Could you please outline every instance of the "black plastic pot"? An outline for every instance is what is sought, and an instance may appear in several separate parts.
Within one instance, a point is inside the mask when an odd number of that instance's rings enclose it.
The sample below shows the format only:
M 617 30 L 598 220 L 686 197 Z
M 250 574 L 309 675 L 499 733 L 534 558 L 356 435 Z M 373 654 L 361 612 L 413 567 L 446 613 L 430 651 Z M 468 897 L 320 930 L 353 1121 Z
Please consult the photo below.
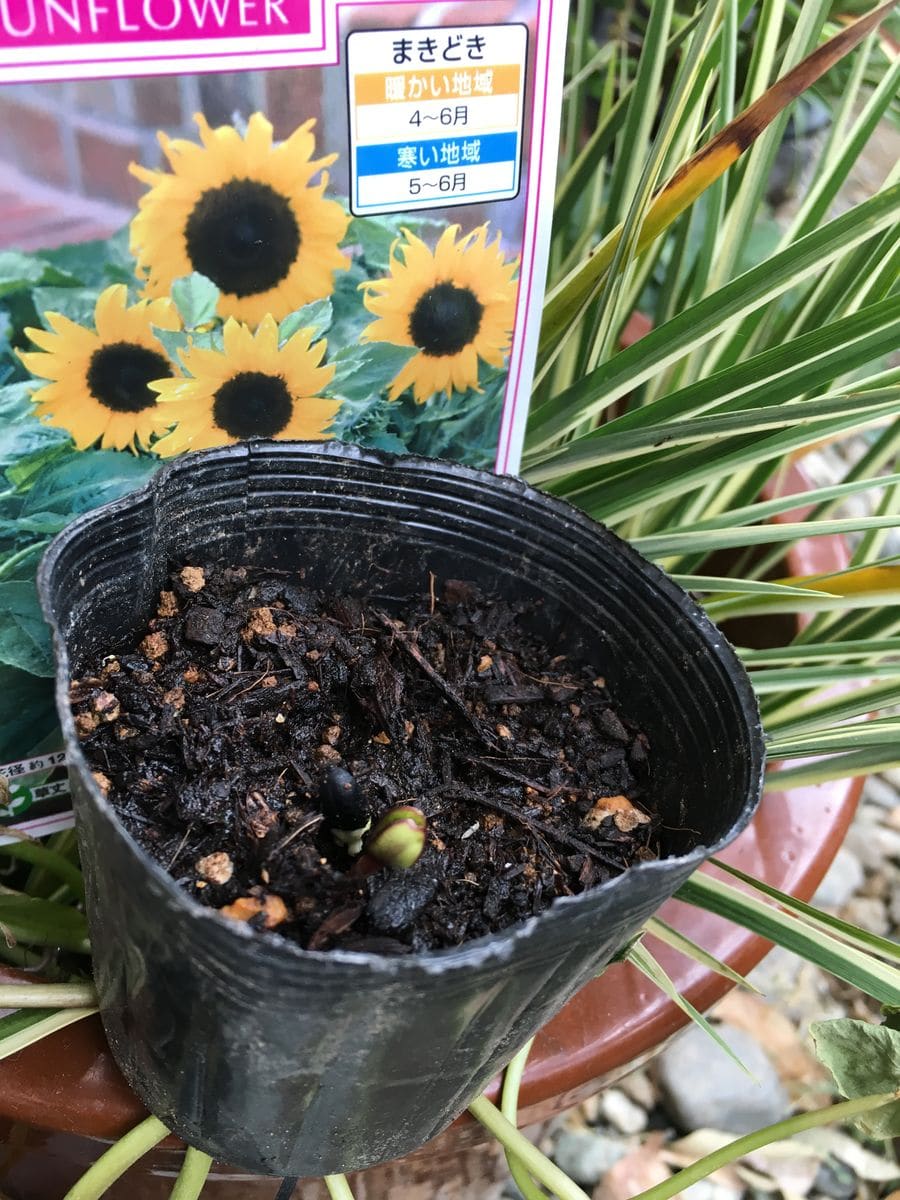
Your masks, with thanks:
M 746 675 L 722 636 L 685 592 L 623 542 L 576 510 L 523 484 L 444 462 L 386 457 L 339 444 L 259 443 L 190 455 L 164 468 L 147 488 L 78 520 L 55 540 L 40 567 L 39 586 L 57 653 L 57 699 L 69 757 L 101 1011 L 110 1046 L 125 1077 L 150 1110 L 190 1144 L 254 1172 L 315 1176 L 360 1168 L 407 1153 L 446 1127 L 528 1038 L 613 956 L 701 862 L 736 836 L 752 816 L 761 791 L 763 745 L 756 704 Z M 667 858 L 639 865 L 588 894 L 557 900 L 547 912 L 513 929 L 449 950 L 395 958 L 348 952 L 309 952 L 274 935 L 261 937 L 195 903 L 131 840 L 98 790 L 80 751 L 67 698 L 67 680 L 91 654 L 115 650 L 151 614 L 170 563 L 212 561 L 306 569 L 306 582 L 329 589 L 367 592 L 384 600 L 427 585 L 428 575 L 476 581 L 492 592 L 539 599 L 541 629 L 556 647 L 586 659 L 605 677 L 616 701 L 649 734 L 654 794 L 668 829 Z

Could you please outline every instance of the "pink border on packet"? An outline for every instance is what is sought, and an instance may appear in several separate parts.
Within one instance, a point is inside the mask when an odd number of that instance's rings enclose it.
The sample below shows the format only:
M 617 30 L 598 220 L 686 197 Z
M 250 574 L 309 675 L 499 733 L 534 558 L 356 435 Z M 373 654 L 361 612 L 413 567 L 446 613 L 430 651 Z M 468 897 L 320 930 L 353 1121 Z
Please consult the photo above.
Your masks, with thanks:
M 531 209 L 532 187 L 539 198 L 542 178 L 544 142 L 548 99 L 547 83 L 551 40 L 551 30 L 548 24 L 544 52 L 543 103 L 540 119 L 540 132 L 537 159 L 534 152 L 537 135 L 536 113 L 532 112 L 532 128 L 524 211 L 522 259 L 528 263 L 528 285 L 523 289 L 521 273 L 514 325 L 516 342 L 515 353 L 517 361 L 515 381 L 508 375 L 501 415 L 495 469 L 499 473 L 508 473 L 512 449 L 511 440 L 519 402 L 519 392 L 524 365 L 524 342 L 530 316 L 536 253 L 537 227 L 537 212 Z M 537 1 L 535 59 L 537 65 L 541 34 L 542 0 Z M 520 328 L 518 322 L 524 298 L 526 316 Z M 530 241 L 526 257 L 526 242 Z M 537 166 L 535 179 L 535 161 Z
M 319 44 L 311 45 L 292 51 L 283 47 L 269 50 L 246 50 L 182 53 L 182 57 L 190 61 L 212 58 L 245 58 L 252 54 L 254 58 L 276 56 L 294 53 L 305 55 L 328 49 L 326 0 L 321 0 L 321 18 L 322 40 Z M 367 7 L 373 4 L 400 5 L 420 3 L 424 0 L 339 0 L 335 7 L 335 14 L 339 29 L 339 13 L 342 8 Z M 90 65 L 91 59 L 79 58 L 31 63 L 26 65 L 37 68 Z M 145 64 L 152 60 L 145 56 L 94 59 L 96 65 Z M 339 47 L 336 45 L 336 57 L 314 64 L 318 66 L 334 66 L 339 64 Z M 156 74 L 182 74 L 187 73 L 182 65 Z M 295 69 L 289 67 L 275 69 Z

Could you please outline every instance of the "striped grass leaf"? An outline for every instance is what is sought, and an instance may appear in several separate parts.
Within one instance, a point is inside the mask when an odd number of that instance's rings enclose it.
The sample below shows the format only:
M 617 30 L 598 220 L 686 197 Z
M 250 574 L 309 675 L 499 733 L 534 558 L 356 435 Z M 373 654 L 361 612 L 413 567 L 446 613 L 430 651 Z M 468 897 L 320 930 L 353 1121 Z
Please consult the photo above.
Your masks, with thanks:
M 538 484 L 561 475 L 590 470 L 599 465 L 632 458 L 660 446 L 668 448 L 722 439 L 731 435 L 743 435 L 811 423 L 832 416 L 839 416 L 850 410 L 862 416 L 892 415 L 891 407 L 900 397 L 900 387 L 864 391 L 848 391 L 815 399 L 694 417 L 685 420 L 651 423 L 619 433 L 613 432 L 605 436 L 586 435 L 570 443 L 545 460 L 530 467 L 528 473 L 530 480 Z
M 804 645 L 793 644 L 788 646 L 762 649 L 738 647 L 738 652 L 746 666 L 752 669 L 758 667 L 816 663 L 838 663 L 849 660 L 882 660 L 882 655 L 900 655 L 900 639 L 862 639 L 851 641 Z
M 813 183 L 783 239 L 785 245 L 815 228 L 825 217 L 887 110 L 900 91 L 900 54 L 885 72 L 851 128 L 842 134 L 839 148 L 836 143 L 834 157 L 825 157 L 822 169 Z
M 777 694 L 770 698 L 775 702 L 763 704 L 767 732 L 785 736 L 794 735 L 864 716 L 876 710 L 900 703 L 900 686 L 888 679 L 861 685 L 849 693 L 842 691 L 839 695 L 818 699 Z
M 776 902 L 782 907 L 796 914 L 812 925 L 828 929 L 841 939 L 863 951 L 870 951 L 893 962 L 900 962 L 900 943 L 880 936 L 815 907 L 743 872 L 738 868 L 714 858 L 713 863 L 720 869 Z
M 791 70 L 756 100 L 689 160 L 664 187 L 651 205 L 638 235 L 637 250 L 641 251 L 654 241 L 714 180 L 721 176 L 797 96 L 810 87 L 830 68 L 853 50 L 892 10 L 892 0 L 842 30 Z M 606 237 L 587 259 L 549 293 L 545 305 L 540 344 L 545 350 L 554 347 L 600 284 L 615 255 L 622 233 L 621 225 Z
M 733 196 L 728 206 L 720 232 L 708 289 L 713 292 L 736 273 L 747 231 L 760 207 L 789 116 L 782 104 L 772 115 L 740 165 Z M 764 0 L 760 20 L 760 34 L 754 38 L 753 55 L 759 69 L 757 77 L 748 79 L 748 86 L 763 87 L 773 78 L 786 0 Z M 806 0 L 785 47 L 781 70 L 786 71 L 796 68 L 804 57 L 812 52 L 827 15 L 830 0 Z M 758 99 L 755 90 L 746 94 L 746 101 Z
M 850 681 L 900 679 L 900 661 L 881 662 L 876 666 L 859 663 L 823 665 L 816 664 L 781 668 L 755 669 L 750 665 L 754 689 L 759 696 L 774 694 L 780 696 L 792 691 L 826 687 Z M 900 643 L 896 644 L 894 652 L 900 651 Z
M 693 488 L 725 478 L 745 468 L 758 468 L 766 475 L 779 465 L 791 451 L 817 444 L 824 437 L 858 433 L 866 427 L 857 410 L 836 418 L 753 437 L 736 437 L 723 444 L 658 451 L 632 460 L 632 465 L 613 464 L 579 476 L 545 483 L 546 489 L 571 501 L 599 520 L 614 524 L 637 513 L 647 512 L 648 507 L 681 497 Z M 876 413 L 871 419 L 872 424 L 880 419 Z
M 585 420 L 595 418 L 656 373 L 689 351 L 696 349 L 729 325 L 780 295 L 808 276 L 821 272 L 830 261 L 894 223 L 900 216 L 900 183 L 883 190 L 771 258 L 672 318 L 666 325 L 652 331 L 557 397 L 537 407 L 532 416 L 528 438 L 530 455 L 572 431 Z
M 593 445 L 627 432 L 637 432 L 652 422 L 661 424 L 703 415 L 710 411 L 733 412 L 776 405 L 802 397 L 846 374 L 871 362 L 895 347 L 900 316 L 900 296 L 894 298 L 768 350 L 685 388 L 622 414 L 575 443 L 570 443 L 565 449 L 572 453 L 575 446 Z M 560 461 L 560 450 L 530 456 L 532 474 L 551 465 L 563 470 L 566 460 Z
M 762 526 L 741 526 L 692 532 L 663 533 L 635 539 L 634 546 L 647 556 L 657 558 L 665 555 L 681 553 L 687 550 L 700 550 L 707 553 L 715 550 L 739 546 L 760 545 L 772 542 L 791 542 L 811 537 L 850 533 L 872 528 L 896 528 L 896 521 L 893 516 L 883 517 L 855 517 L 813 522 L 787 522 Z M 822 602 L 829 602 L 833 597 L 822 595 Z M 851 598 L 838 595 L 838 601 Z M 837 588 L 836 577 L 829 577 L 835 581 L 835 592 Z M 898 590 L 896 581 L 891 590 Z
M 713 972 L 748 990 L 759 994 L 759 990 L 743 976 L 727 964 L 705 950 L 694 941 L 658 917 L 652 917 L 644 924 L 644 931 L 663 943 Z
M 679 899 L 729 920 L 770 940 L 865 992 L 883 1004 L 900 1004 L 900 970 L 875 958 L 869 953 L 847 944 L 827 931 L 810 925 L 795 913 L 787 912 L 754 895 L 701 871 L 694 874 L 676 893 Z M 787 771 L 771 773 L 773 778 L 788 775 Z
M 822 595 L 820 591 L 796 586 L 788 586 L 775 582 L 738 579 L 725 576 L 680 575 L 672 574 L 674 581 L 687 590 L 696 593 L 739 595 L 755 595 L 759 594 L 780 596 L 809 597 L 817 598 Z
M 774 761 L 840 753 L 851 749 L 868 747 L 900 747 L 900 721 L 896 718 L 883 718 L 859 722 L 835 728 L 820 728 L 811 730 L 808 734 L 772 739 L 767 746 L 767 758 Z M 900 748 L 896 755 L 900 758 Z
M 879 488 L 889 487 L 900 484 L 900 473 L 882 476 L 866 477 L 851 481 L 779 496 L 771 500 L 759 501 L 737 508 L 729 508 L 713 516 L 690 523 L 678 522 L 678 532 L 689 532 L 715 529 L 724 526 L 735 526 L 769 520 L 774 516 L 800 509 L 805 509 L 825 501 L 840 500 L 853 495 Z M 799 576 L 776 581 L 784 585 L 799 586 Z M 803 583 L 804 590 L 817 590 L 811 584 Z M 824 509 L 819 509 L 816 515 L 824 515 Z M 828 505 L 830 511 L 834 505 Z
M 718 1045 L 736 1064 L 750 1076 L 749 1071 L 731 1047 L 725 1041 L 714 1026 L 678 991 L 671 979 L 647 948 L 639 941 L 631 946 L 625 954 L 625 959 L 651 981 Z
M 95 1014 L 98 1009 L 84 1008 L 66 1009 L 22 1023 L 16 1031 L 4 1036 L 0 1029 L 0 1060 L 11 1056 L 57 1031 Z M 28 1016 L 37 1016 L 33 1013 Z
M 767 775 L 765 790 L 777 792 L 818 785 L 838 779 L 860 778 L 900 767 L 900 751 L 895 744 L 891 747 L 867 748 L 826 757 L 780 769 Z

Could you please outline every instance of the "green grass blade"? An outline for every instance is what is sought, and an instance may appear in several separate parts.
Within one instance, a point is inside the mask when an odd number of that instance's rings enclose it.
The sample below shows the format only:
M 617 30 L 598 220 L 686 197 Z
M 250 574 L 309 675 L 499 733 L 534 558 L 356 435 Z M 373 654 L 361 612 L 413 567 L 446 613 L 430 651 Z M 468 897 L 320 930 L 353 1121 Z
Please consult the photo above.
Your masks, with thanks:
M 714 858 L 713 863 L 719 868 L 815 925 L 825 927 L 862 951 L 870 951 L 895 962 L 900 962 L 900 944 L 854 925 L 784 892 L 763 881 L 759 880 L 720 860 Z
M 900 639 L 861 639 L 850 641 L 808 645 L 795 645 L 765 649 L 738 648 L 738 652 L 746 666 L 750 668 L 788 664 L 803 664 L 813 662 L 839 662 L 850 659 L 881 659 L 881 655 L 900 654 Z
M 635 539 L 633 544 L 643 555 L 656 558 L 671 554 L 701 551 L 707 553 L 717 550 L 739 546 L 763 545 L 774 542 L 793 542 L 810 537 L 829 536 L 877 528 L 896 528 L 896 520 L 893 516 L 846 518 L 812 522 L 786 522 L 765 526 L 739 526 L 731 528 L 658 534 Z M 840 601 L 849 603 L 850 597 L 840 597 Z
M 705 873 L 697 872 L 676 893 L 679 899 L 723 917 L 760 935 L 862 990 L 883 1004 L 900 1004 L 900 971 L 841 941 L 822 930 L 810 928 L 796 916 L 782 911 L 751 895 Z
M 752 1074 L 714 1027 L 677 989 L 671 979 L 653 956 L 642 943 L 638 942 L 632 945 L 625 954 L 626 959 L 652 982 L 719 1046 L 734 1062 L 752 1078 Z
M 768 743 L 766 751 L 768 760 L 774 761 L 823 756 L 858 748 L 900 746 L 900 720 L 884 718 L 876 720 L 865 721 L 831 729 L 812 729 L 806 734 L 774 739 Z M 900 747 L 896 752 L 900 758 Z
M 868 748 L 844 754 L 837 754 L 818 761 L 780 769 L 767 775 L 766 791 L 781 792 L 787 790 L 817 785 L 834 780 L 856 778 L 884 772 L 900 767 L 900 750 L 893 748 Z
M 880 663 L 876 666 L 860 663 L 821 665 L 765 669 L 755 669 L 751 666 L 754 688 L 758 695 L 774 693 L 780 696 L 789 691 L 825 687 L 850 680 L 873 679 L 891 679 L 900 678 L 900 662 Z
M 63 1200 L 97 1200 L 132 1166 L 168 1135 L 169 1131 L 157 1118 L 150 1116 L 111 1146 L 66 1194 Z
M 696 349 L 742 316 L 762 306 L 812 274 L 820 272 L 831 260 L 891 225 L 900 217 L 900 183 L 880 192 L 742 276 L 675 317 L 667 325 L 654 330 L 559 397 L 538 408 L 532 415 L 528 442 L 532 452 L 573 431 L 580 424 L 599 415 L 606 408 L 690 350 Z
M 743 976 L 728 965 L 705 950 L 692 940 L 657 917 L 652 917 L 645 923 L 644 930 L 660 941 L 711 971 L 728 979 L 737 985 L 756 993 L 760 991 Z
M 758 594 L 817 598 L 823 595 L 821 591 L 771 582 L 710 576 L 673 574 L 672 578 L 682 587 L 694 593 Z
M 900 399 L 900 387 L 861 392 L 846 392 L 794 403 L 710 415 L 646 426 L 604 436 L 591 434 L 579 438 L 528 468 L 529 479 L 538 484 L 565 475 L 592 470 L 595 466 L 639 456 L 660 445 L 669 448 L 722 439 L 726 437 L 787 428 L 845 414 L 849 410 L 855 410 L 861 420 L 868 416 L 891 415 L 892 408 Z
M 48 1036 L 97 1012 L 97 1008 L 80 1008 L 78 1009 L 65 1009 L 33 1022 L 0 1040 L 0 1060 L 11 1056 Z

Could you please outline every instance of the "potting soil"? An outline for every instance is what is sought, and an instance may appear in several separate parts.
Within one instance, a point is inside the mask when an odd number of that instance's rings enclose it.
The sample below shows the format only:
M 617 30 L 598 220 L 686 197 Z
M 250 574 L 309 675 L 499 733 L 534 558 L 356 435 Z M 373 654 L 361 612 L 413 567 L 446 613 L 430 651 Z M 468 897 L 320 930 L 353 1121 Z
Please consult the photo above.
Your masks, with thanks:
M 126 650 L 91 662 L 70 687 L 76 727 L 96 780 L 135 839 L 201 904 L 319 951 L 339 948 L 389 954 L 450 947 L 537 915 L 557 897 L 579 893 L 658 853 L 659 818 L 653 813 L 648 739 L 627 715 L 615 711 L 600 669 L 556 654 L 529 630 L 529 605 L 492 600 L 464 581 L 425 579 L 422 593 L 393 603 L 324 594 L 306 587 L 300 575 L 248 568 L 190 565 L 173 569 L 154 616 Z M 352 788 L 373 826 L 395 805 L 413 806 L 426 817 L 424 852 L 408 869 L 391 869 L 367 851 L 368 829 L 356 855 L 335 830 L 326 795 L 337 779 Z

